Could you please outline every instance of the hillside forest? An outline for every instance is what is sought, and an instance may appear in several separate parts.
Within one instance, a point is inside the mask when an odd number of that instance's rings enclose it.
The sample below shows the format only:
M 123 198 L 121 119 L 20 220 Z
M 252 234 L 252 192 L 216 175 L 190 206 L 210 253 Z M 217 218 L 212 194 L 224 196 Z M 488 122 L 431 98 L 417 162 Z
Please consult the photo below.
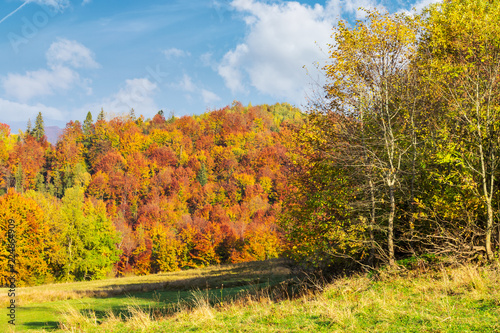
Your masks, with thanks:
M 69 121 L 55 145 L 46 141 L 42 114 L 20 134 L 12 134 L 8 126 L 0 123 L 0 280 L 6 284 L 8 218 L 16 221 L 18 276 L 24 285 L 171 271 L 222 263 L 233 263 L 287 256 L 306 269 L 368 269 L 383 264 L 396 265 L 401 258 L 447 256 L 462 260 L 494 260 L 500 253 L 499 193 L 500 151 L 500 0 L 451 0 L 429 6 L 420 13 L 392 14 L 366 11 L 366 17 L 352 25 L 342 21 L 333 30 L 328 62 L 321 68 L 327 81 L 304 111 L 285 103 L 254 106 L 234 102 L 231 106 L 194 116 L 166 117 L 161 110 L 151 120 L 131 113 L 112 117 L 102 111 L 96 115 L 89 112 L 83 121 Z

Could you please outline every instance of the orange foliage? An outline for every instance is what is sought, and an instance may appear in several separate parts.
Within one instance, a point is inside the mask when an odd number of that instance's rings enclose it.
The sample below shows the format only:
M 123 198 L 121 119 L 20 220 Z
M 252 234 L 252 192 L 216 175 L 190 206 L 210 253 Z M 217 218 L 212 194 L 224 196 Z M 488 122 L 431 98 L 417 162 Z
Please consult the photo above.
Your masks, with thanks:
M 34 188 L 39 173 L 46 176 L 43 181 L 59 191 L 67 183 L 64 177 L 78 165 L 90 173 L 91 177 L 85 192 L 86 196 L 104 200 L 108 214 L 123 237 L 120 246 L 123 253 L 116 270 L 120 275 L 131 271 L 140 274 L 220 263 L 263 259 L 278 256 L 281 250 L 281 239 L 274 222 L 282 189 L 286 188 L 285 168 L 287 164 L 286 131 L 281 134 L 276 133 L 279 128 L 268 106 L 245 107 L 236 101 L 232 106 L 210 112 L 204 115 L 165 119 L 160 113 L 149 119 L 122 116 L 107 120 L 100 119 L 92 125 L 93 130 L 84 135 L 79 122 L 69 122 L 54 150 L 28 136 L 6 153 L 1 138 L 8 136 L 8 129 L 0 124 L 0 177 L 0 186 L 7 188 L 1 162 L 2 158 L 8 162 L 8 171 L 12 178 L 21 167 L 24 184 L 23 189 Z

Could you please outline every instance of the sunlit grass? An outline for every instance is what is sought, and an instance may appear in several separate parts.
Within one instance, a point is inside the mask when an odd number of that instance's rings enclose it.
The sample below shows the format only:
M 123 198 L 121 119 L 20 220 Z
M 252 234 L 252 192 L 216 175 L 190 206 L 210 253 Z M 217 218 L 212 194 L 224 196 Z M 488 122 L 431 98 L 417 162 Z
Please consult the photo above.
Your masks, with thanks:
M 307 289 L 312 283 L 299 283 L 295 280 L 290 280 L 289 270 L 283 261 L 276 260 L 264 262 L 224 266 L 145 277 L 125 278 L 133 285 L 138 284 L 138 280 L 145 284 L 169 283 L 162 289 L 136 292 L 125 292 L 136 288 L 114 280 L 74 284 L 75 290 L 67 287 L 71 284 L 62 285 L 69 293 L 83 289 L 83 284 L 94 287 L 93 291 L 112 290 L 118 285 L 125 294 L 101 298 L 92 297 L 32 303 L 19 309 L 20 314 L 29 315 L 29 322 L 16 328 L 68 332 L 323 332 L 500 332 L 500 265 L 479 266 L 472 264 L 449 266 L 436 266 L 431 269 L 417 271 L 380 269 L 376 274 L 363 274 L 335 279 L 332 283 Z M 52 315 L 51 324 L 45 326 L 40 324 L 47 315 Z M 36 294 L 47 292 L 44 286 L 30 289 Z M 54 298 L 59 297 L 64 299 L 63 294 L 54 294 Z M 32 317 L 39 310 L 39 316 Z M 56 288 L 54 292 L 63 292 Z
M 208 267 L 204 268 L 145 276 L 135 276 L 105 280 L 55 284 L 17 289 L 17 331 L 37 328 L 55 329 L 62 316 L 75 319 L 77 314 L 93 315 L 100 324 L 104 319 L 114 321 L 127 317 L 133 319 L 140 317 L 138 311 L 149 311 L 155 319 L 159 316 L 176 312 L 192 307 L 196 300 L 193 293 L 197 290 L 210 294 L 213 303 L 223 303 L 222 299 L 230 299 L 236 297 L 241 293 L 247 293 L 249 289 L 279 283 L 290 276 L 284 260 L 270 260 L 270 261 Z M 1 306 L 8 305 L 7 290 L 3 289 L 0 293 Z M 7 321 L 0 321 L 0 331 L 4 332 L 7 328 Z M 82 323 L 89 323 L 82 319 Z
M 222 305 L 215 305 L 209 300 L 210 296 L 202 291 L 192 293 L 196 298 L 195 306 L 160 318 L 151 318 L 138 327 L 135 323 L 133 317 L 119 319 L 111 318 L 100 324 L 90 324 L 84 328 L 87 332 L 153 332 L 158 331 L 185 332 L 192 331 L 215 332 L 429 332 L 500 332 L 500 273 L 498 265 L 483 267 L 468 264 L 453 268 L 443 268 L 423 273 L 416 274 L 409 272 L 386 272 L 374 279 L 365 274 L 338 279 L 318 293 L 305 292 L 297 298 L 277 301 L 269 293 L 269 289 L 264 289 L 257 293 L 251 293 Z M 66 331 L 76 328 L 70 325 Z

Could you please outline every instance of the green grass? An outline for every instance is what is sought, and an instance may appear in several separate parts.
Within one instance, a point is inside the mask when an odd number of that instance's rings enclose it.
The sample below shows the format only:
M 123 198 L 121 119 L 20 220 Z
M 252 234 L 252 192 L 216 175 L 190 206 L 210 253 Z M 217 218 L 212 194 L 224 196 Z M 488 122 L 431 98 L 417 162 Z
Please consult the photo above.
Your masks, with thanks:
M 483 267 L 476 266 L 471 264 L 430 269 L 390 271 L 386 269 L 374 274 L 365 274 L 337 279 L 316 292 L 306 291 L 292 296 L 290 286 L 300 285 L 279 283 L 290 277 L 289 272 L 282 261 L 273 261 L 225 266 L 146 277 L 129 278 L 130 285 L 141 282 L 147 287 L 149 283 L 168 283 L 160 290 L 135 291 L 103 298 L 89 297 L 31 303 L 18 310 L 20 322 L 23 315 L 30 320 L 17 327 L 18 331 L 29 329 L 42 329 L 42 322 L 49 321 L 46 331 L 54 331 L 60 322 L 65 332 L 308 332 L 500 332 L 500 267 L 498 263 Z M 95 282 L 89 293 L 109 290 L 111 286 L 119 284 L 124 291 L 128 286 L 119 279 Z M 68 293 L 79 288 L 81 284 L 75 284 L 70 288 L 66 285 L 54 285 L 53 289 L 61 288 Z M 39 292 L 38 287 L 30 289 L 32 294 Z
M 129 317 L 139 309 L 154 314 L 171 314 L 197 305 L 197 300 L 202 293 L 204 298 L 210 298 L 211 303 L 229 301 L 268 286 L 273 286 L 289 278 L 289 270 L 284 264 L 284 260 L 271 260 L 263 263 L 259 262 L 219 266 L 145 276 L 128 277 L 95 281 L 55 284 L 17 289 L 16 331 L 42 330 L 53 331 L 58 329 L 63 313 L 76 309 L 82 313 L 93 313 L 98 321 L 104 320 L 111 312 L 119 318 Z M 3 288 L 0 291 L 0 305 L 5 309 L 8 303 L 7 289 Z M 10 327 L 5 320 L 0 320 L 0 332 L 7 332 Z

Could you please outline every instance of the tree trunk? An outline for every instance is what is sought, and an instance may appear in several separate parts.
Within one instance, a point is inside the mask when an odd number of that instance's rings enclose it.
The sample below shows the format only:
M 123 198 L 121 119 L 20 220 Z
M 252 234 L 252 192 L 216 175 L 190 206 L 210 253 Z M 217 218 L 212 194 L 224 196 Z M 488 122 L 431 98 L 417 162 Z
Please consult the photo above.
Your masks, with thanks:
M 486 241 L 485 246 L 488 260 L 493 260 L 493 254 L 492 250 L 491 239 L 493 228 L 493 213 L 492 204 L 491 200 L 487 200 L 486 205 L 487 203 L 488 218 L 487 222 L 486 235 Z
M 370 184 L 371 200 L 371 212 L 369 228 L 370 246 L 370 250 L 369 265 L 373 267 L 374 266 L 375 248 L 374 232 L 375 220 L 375 211 L 376 209 L 375 200 L 374 185 L 372 180 L 370 177 L 369 186 Z
M 394 224 L 395 208 L 395 204 L 394 189 L 393 184 L 389 185 L 390 205 L 390 210 L 388 224 L 388 241 L 389 261 L 389 265 L 391 266 L 395 266 L 394 243 L 393 237 L 394 233 Z
M 498 225 L 498 231 L 497 246 L 497 250 L 500 251 L 500 225 Z

